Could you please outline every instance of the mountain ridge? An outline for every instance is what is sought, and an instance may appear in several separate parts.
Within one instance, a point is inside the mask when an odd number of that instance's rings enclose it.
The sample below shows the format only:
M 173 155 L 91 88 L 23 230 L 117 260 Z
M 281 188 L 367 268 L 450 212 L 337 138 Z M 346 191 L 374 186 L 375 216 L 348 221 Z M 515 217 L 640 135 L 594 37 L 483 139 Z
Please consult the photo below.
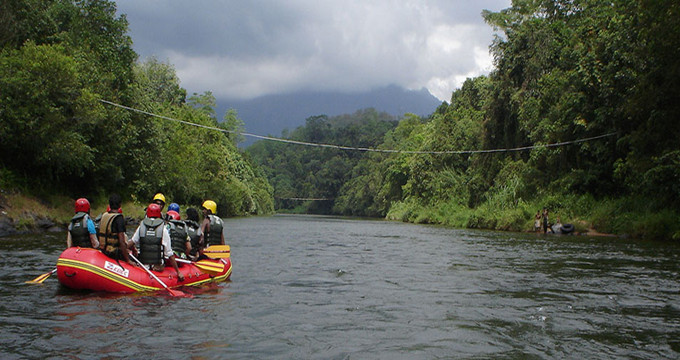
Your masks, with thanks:
M 322 115 L 334 116 L 353 113 L 358 110 L 369 108 L 388 113 L 396 117 L 400 117 L 407 113 L 413 113 L 420 116 L 427 116 L 434 112 L 442 102 L 431 94 L 425 87 L 419 90 L 408 90 L 395 85 L 358 93 L 324 92 L 299 92 L 288 94 L 267 95 L 247 100 L 217 99 L 217 115 L 220 120 L 228 109 L 235 109 L 240 119 L 244 122 L 245 132 L 253 134 L 265 136 L 269 135 L 278 137 L 284 129 L 292 130 L 305 124 L 306 119 L 311 116 Z M 243 145 L 251 145 L 256 139 L 247 138 Z

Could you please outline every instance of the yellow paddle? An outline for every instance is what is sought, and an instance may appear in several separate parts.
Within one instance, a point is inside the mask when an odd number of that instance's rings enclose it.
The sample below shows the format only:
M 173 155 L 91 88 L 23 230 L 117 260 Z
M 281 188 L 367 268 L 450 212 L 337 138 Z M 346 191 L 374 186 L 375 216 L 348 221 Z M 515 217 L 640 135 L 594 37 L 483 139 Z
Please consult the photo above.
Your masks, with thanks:
M 230 246 L 228 245 L 213 245 L 204 249 L 203 253 L 207 256 L 214 259 L 225 258 L 230 258 Z
M 220 275 L 224 270 L 224 264 L 220 262 L 216 262 L 204 260 L 202 260 L 195 262 L 190 261 L 185 259 L 175 258 L 176 261 L 181 263 L 192 264 L 198 268 L 205 273 L 215 275 Z
M 32 280 L 28 281 L 25 281 L 25 283 L 34 284 L 41 284 L 49 277 L 53 274 L 56 273 L 57 269 L 56 268 L 51 271 L 47 273 L 41 275 Z

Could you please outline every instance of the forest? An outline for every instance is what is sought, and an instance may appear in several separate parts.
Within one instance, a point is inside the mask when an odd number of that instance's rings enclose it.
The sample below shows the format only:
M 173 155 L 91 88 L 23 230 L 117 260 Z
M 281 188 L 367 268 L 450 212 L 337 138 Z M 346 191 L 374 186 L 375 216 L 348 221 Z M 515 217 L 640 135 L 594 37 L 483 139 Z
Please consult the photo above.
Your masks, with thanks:
M 143 203 L 150 200 L 156 192 L 162 192 L 173 202 L 196 205 L 207 199 L 214 199 L 222 216 L 271 213 L 273 209 L 272 190 L 263 174 L 245 158 L 236 146 L 238 137 L 227 131 L 237 129 L 242 124 L 233 110 L 217 119 L 215 99 L 210 91 L 186 96 L 172 65 L 150 59 L 141 62 L 133 49 L 125 16 L 116 16 L 115 3 L 108 1 L 20 0 L 0 2 L 0 118 L 0 186 L 43 198 L 62 193 L 70 198 L 87 197 L 105 204 L 109 194 L 115 192 Z M 179 124 L 112 106 L 102 100 L 201 125 L 220 128 L 223 132 Z
M 513 0 L 512 6 L 499 12 L 484 11 L 481 15 L 497 34 L 490 48 L 495 67 L 488 75 L 470 78 L 426 118 L 406 113 L 398 119 L 370 108 L 332 118 L 321 114 L 307 118 L 305 125 L 281 135 L 293 141 L 361 148 L 352 150 L 267 141 L 258 142 L 244 151 L 237 147 L 243 126 L 236 109 L 216 115 L 216 101 L 210 90 L 189 95 L 181 86 L 173 65 L 152 58 L 141 61 L 133 49 L 125 15 L 117 16 L 115 2 L 100 0 L 19 0 L 0 3 L 0 188 L 46 198 L 54 194 L 103 200 L 114 191 L 141 203 L 159 191 L 180 204 L 198 204 L 207 197 L 216 201 L 221 216 L 271 213 L 275 210 L 376 217 L 459 227 L 525 231 L 531 229 L 534 214 L 544 207 L 582 231 L 588 229 L 652 239 L 680 239 L 680 122 L 678 118 L 680 103 L 680 2 L 669 0 Z M 223 131 L 190 126 L 111 105 L 105 101 Z
M 498 33 L 490 48 L 496 68 L 488 75 L 469 79 L 426 119 L 407 114 L 394 126 L 373 126 L 373 135 L 370 147 L 403 151 L 399 153 L 357 152 L 311 147 L 290 149 L 287 144 L 257 143 L 248 149 L 255 161 L 263 165 L 278 198 L 327 199 L 293 204 L 277 200 L 278 207 L 356 216 L 376 216 L 412 222 L 444 224 L 449 226 L 524 231 L 531 229 L 534 214 L 543 208 L 580 229 L 594 228 L 600 231 L 659 240 L 680 239 L 680 123 L 678 119 L 680 101 L 680 26 L 680 3 L 672 1 L 576 1 L 514 0 L 511 7 L 499 12 L 483 12 L 484 19 Z M 311 117 L 305 126 L 283 136 L 311 142 L 321 141 L 339 145 L 355 145 L 345 134 L 350 129 L 339 126 L 331 118 Z

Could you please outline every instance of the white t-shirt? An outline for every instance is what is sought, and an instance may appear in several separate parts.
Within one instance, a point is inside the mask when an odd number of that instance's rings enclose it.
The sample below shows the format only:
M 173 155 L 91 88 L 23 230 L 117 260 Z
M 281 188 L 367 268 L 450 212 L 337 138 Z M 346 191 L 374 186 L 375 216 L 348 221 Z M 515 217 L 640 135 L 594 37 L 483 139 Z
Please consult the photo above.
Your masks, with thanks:
M 164 250 L 164 258 L 168 258 L 173 255 L 172 247 L 171 244 L 171 240 L 167 226 L 161 225 L 163 226 L 162 243 Z M 141 226 L 141 224 L 136 230 L 131 240 L 132 240 L 135 246 L 139 249 L 139 242 L 140 238 L 139 233 Z

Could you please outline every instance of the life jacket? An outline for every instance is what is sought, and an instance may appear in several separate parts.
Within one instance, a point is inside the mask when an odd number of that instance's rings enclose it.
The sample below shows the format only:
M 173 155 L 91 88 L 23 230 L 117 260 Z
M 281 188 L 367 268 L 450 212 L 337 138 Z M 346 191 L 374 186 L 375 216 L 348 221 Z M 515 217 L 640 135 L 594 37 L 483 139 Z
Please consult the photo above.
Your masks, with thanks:
M 93 220 L 92 218 L 95 227 L 96 233 L 99 233 L 100 231 L 100 227 L 101 219 L 103 215 L 103 214 L 104 213 L 100 214 L 96 217 Z
M 208 215 L 210 222 L 210 228 L 208 232 L 204 235 L 206 240 L 206 246 L 217 245 L 221 245 L 222 237 L 221 237 L 223 229 L 223 223 L 222 219 L 217 216 L 213 215 Z
M 186 253 L 186 244 L 187 236 L 186 225 L 184 221 L 175 220 L 171 220 L 168 222 L 168 226 L 169 234 L 171 239 L 171 243 L 172 249 L 175 254 L 179 256 L 182 254 Z
M 195 256 L 198 254 L 198 250 L 199 246 L 200 236 L 198 232 L 199 227 L 198 223 L 192 220 L 185 220 L 186 228 L 187 235 L 190 237 L 191 249 L 190 255 Z
M 72 246 L 75 246 L 91 248 L 92 244 L 87 227 L 87 222 L 89 218 L 88 214 L 84 212 L 77 212 L 71 220 L 67 230 L 71 233 Z
M 163 230 L 165 222 L 159 218 L 145 218 L 142 222 L 139 229 L 139 241 L 140 245 L 139 254 L 139 260 L 144 264 L 150 265 L 163 263 L 163 255 L 164 249 L 162 243 Z
M 98 233 L 97 233 L 99 242 L 103 247 L 102 251 L 110 257 L 117 259 L 121 259 L 120 247 L 118 235 L 118 232 L 112 232 L 112 225 L 117 216 L 123 216 L 119 213 L 107 212 L 102 214 Z

